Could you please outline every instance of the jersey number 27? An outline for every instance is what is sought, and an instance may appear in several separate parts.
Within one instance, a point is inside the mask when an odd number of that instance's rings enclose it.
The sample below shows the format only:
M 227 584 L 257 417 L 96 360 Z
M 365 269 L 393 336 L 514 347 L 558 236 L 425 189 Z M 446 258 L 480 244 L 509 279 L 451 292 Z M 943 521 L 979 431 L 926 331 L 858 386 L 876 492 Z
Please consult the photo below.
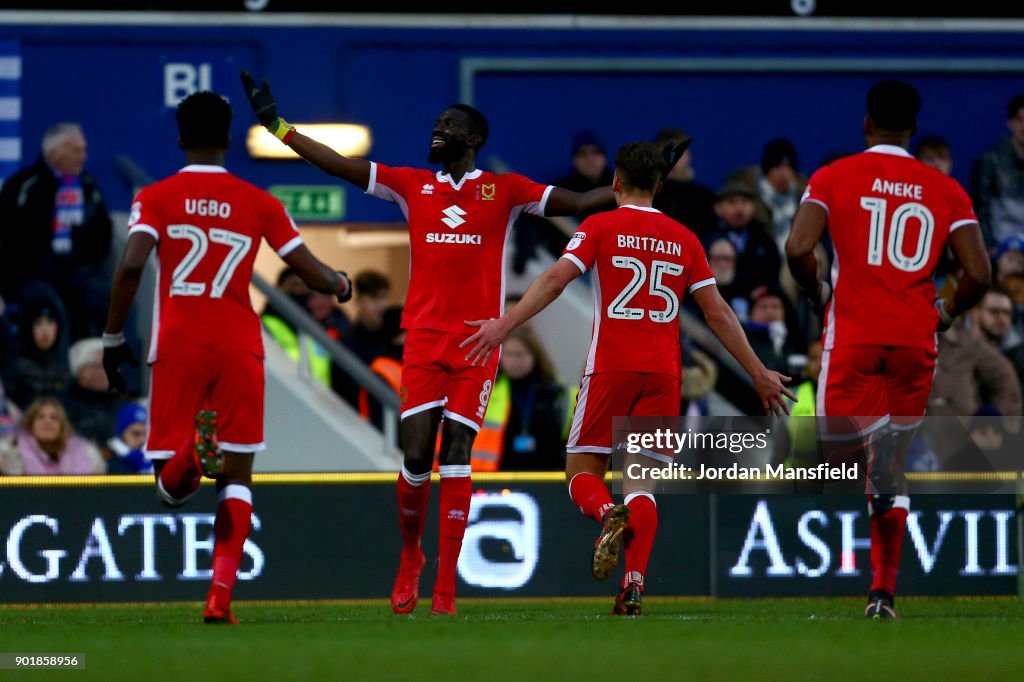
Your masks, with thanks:
M 183 259 L 173 271 L 170 290 L 170 296 L 203 296 L 207 291 L 207 282 L 189 282 L 188 278 L 206 255 L 210 242 L 227 245 L 230 249 L 210 285 L 210 298 L 221 298 L 237 268 L 251 248 L 253 239 L 249 236 L 218 228 L 209 229 L 209 235 L 197 226 L 186 224 L 168 225 L 167 232 L 169 237 L 191 241 L 191 247 Z

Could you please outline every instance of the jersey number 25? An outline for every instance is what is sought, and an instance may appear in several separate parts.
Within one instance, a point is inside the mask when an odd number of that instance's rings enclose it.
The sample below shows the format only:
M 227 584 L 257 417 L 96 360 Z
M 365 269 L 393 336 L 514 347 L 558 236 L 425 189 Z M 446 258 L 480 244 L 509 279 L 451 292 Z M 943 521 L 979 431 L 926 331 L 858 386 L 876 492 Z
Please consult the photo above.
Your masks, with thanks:
M 606 315 L 611 319 L 640 320 L 647 316 L 656 323 L 669 323 L 677 317 L 679 310 L 679 299 L 675 292 L 662 283 L 663 276 L 677 276 L 682 274 L 684 267 L 678 264 L 659 260 L 652 260 L 649 281 L 647 268 L 641 260 L 628 256 L 615 256 L 611 258 L 613 267 L 632 270 L 632 279 L 608 306 Z M 648 310 L 627 306 L 633 297 L 643 288 L 645 282 L 649 282 L 649 293 L 665 300 L 666 308 L 660 311 Z

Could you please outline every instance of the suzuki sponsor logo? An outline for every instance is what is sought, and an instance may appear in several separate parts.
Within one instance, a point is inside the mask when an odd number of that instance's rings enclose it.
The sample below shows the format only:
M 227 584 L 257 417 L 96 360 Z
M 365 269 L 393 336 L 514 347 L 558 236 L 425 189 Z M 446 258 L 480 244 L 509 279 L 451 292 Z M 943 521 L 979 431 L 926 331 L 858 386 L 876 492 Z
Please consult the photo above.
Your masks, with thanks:
M 440 233 L 426 233 L 426 243 L 466 244 L 473 245 L 482 245 L 482 235 L 476 235 L 453 233 L 442 234 Z
M 447 217 L 442 218 L 442 222 L 450 228 L 454 229 L 467 222 L 461 217 L 466 215 L 466 211 L 456 205 L 452 205 L 441 212 Z

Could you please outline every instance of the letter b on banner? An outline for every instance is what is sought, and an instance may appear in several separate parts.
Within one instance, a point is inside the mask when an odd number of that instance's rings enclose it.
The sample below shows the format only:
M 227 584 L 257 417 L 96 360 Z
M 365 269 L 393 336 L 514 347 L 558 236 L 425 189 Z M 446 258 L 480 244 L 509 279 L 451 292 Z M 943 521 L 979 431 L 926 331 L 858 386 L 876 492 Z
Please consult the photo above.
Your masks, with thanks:
M 185 98 L 196 91 L 212 90 L 212 65 L 208 63 L 194 64 L 182 62 L 171 62 L 164 65 L 164 106 L 171 108 L 176 107 Z

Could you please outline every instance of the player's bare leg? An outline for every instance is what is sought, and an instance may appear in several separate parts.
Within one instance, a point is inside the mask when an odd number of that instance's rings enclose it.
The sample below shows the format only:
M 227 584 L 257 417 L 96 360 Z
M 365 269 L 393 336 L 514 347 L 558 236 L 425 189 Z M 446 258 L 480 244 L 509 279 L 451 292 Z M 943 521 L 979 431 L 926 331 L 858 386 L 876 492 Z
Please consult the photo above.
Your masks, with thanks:
M 217 478 L 218 503 L 214 527 L 213 574 L 204 614 L 204 622 L 219 624 L 238 624 L 231 610 L 231 599 L 242 557 L 244 544 L 250 532 L 253 505 L 251 488 L 252 469 L 254 457 L 252 453 L 223 452 L 223 473 Z
M 400 436 L 404 452 L 403 468 L 398 477 L 397 490 L 399 520 L 402 543 L 399 571 L 392 592 L 391 601 L 393 612 L 400 614 L 412 613 L 418 600 L 420 578 L 426 560 L 420 547 L 430 491 L 430 479 L 436 440 L 437 429 L 441 419 L 442 408 L 436 407 L 404 417 L 400 426 Z
M 452 615 L 456 614 L 455 597 L 456 569 L 469 515 L 472 492 L 470 457 L 473 442 L 477 431 L 454 419 L 446 419 L 442 426 L 442 440 L 440 456 L 440 519 L 438 571 L 433 593 L 431 615 Z

